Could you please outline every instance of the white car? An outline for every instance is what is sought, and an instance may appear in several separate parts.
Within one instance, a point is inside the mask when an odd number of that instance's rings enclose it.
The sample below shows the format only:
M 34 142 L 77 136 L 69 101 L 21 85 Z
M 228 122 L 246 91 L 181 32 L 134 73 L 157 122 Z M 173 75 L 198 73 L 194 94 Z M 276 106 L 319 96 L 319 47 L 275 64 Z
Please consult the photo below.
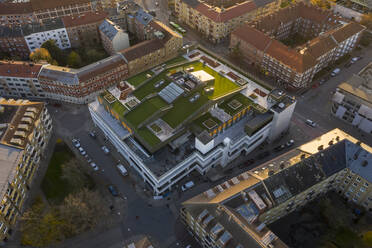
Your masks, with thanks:
M 350 62 L 352 63 L 350 64 L 353 64 L 363 58 L 359 56 L 357 57 L 353 57 Z
M 106 146 L 102 146 L 101 148 L 106 155 L 110 153 L 110 151 Z
M 97 171 L 99 170 L 99 167 L 93 162 L 91 164 L 90 162 L 90 166 L 94 169 L 92 170 Z
M 331 73 L 331 76 L 334 77 L 340 73 L 341 71 L 341 69 L 339 68 L 334 69 Z
M 316 123 L 309 119 L 308 118 L 305 122 L 306 124 L 312 127 L 316 127 L 318 125 Z
M 72 142 L 75 147 L 78 148 L 80 147 L 80 142 L 76 139 L 72 139 Z
M 81 155 L 85 156 L 86 155 L 86 151 L 81 147 L 78 148 L 78 149 Z
M 182 184 L 181 190 L 184 191 L 185 191 L 191 188 L 195 185 L 193 181 L 190 181 L 188 182 L 183 185 Z

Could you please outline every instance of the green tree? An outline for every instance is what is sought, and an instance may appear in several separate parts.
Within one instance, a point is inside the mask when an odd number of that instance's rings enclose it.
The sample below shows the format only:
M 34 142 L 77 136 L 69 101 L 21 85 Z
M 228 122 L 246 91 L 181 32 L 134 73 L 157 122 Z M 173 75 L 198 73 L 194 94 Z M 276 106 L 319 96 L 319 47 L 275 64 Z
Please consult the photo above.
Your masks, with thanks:
M 53 60 L 48 50 L 44 48 L 39 48 L 30 54 L 30 60 L 35 61 L 33 62 L 46 61 L 52 64 Z
M 67 65 L 68 65 L 74 68 L 79 68 L 81 66 L 82 62 L 80 55 L 74 51 L 73 51 L 68 55 L 67 60 Z
M 87 62 L 92 63 L 102 59 L 106 57 L 106 54 L 103 52 L 97 51 L 97 50 L 93 48 L 88 50 L 87 49 L 86 56 Z
M 62 65 L 65 64 L 63 53 L 61 49 L 57 46 L 54 40 L 48 40 L 42 44 L 41 48 L 44 48 L 48 50 L 52 58 L 58 62 L 58 64 Z

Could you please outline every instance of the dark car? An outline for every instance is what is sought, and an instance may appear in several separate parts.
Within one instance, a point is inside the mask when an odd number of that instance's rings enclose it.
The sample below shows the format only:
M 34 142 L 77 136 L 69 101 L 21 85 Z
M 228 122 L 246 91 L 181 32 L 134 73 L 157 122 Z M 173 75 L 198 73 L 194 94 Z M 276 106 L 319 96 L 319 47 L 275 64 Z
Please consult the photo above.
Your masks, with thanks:
M 95 131 L 91 131 L 90 133 L 89 131 L 89 136 L 93 138 L 94 140 L 97 136 L 97 135 Z
M 350 61 L 348 62 L 343 66 L 346 68 L 350 67 L 353 63 Z
M 120 195 L 119 194 L 115 186 L 113 185 L 109 185 L 108 188 L 109 192 L 113 195 L 112 196 L 116 197 Z
M 285 145 L 283 144 L 281 145 L 280 145 L 274 148 L 274 151 L 278 152 L 284 150 L 285 149 Z
M 292 140 L 289 140 L 286 144 L 287 147 L 290 147 L 294 145 L 294 140 L 290 139 Z

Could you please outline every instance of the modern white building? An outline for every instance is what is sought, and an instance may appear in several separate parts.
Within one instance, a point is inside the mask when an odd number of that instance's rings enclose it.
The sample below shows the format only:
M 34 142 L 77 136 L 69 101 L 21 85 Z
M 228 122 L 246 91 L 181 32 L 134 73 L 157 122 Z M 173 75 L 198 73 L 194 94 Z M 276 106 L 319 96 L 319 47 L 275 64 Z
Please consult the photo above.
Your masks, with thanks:
M 149 80 L 148 84 L 154 83 L 156 88 L 164 87 L 155 97 L 155 92 L 140 100 L 138 94 L 141 88 L 133 89 L 133 92 L 128 94 L 128 89 L 133 86 L 124 84 L 113 88 L 100 95 L 97 100 L 88 105 L 93 121 L 111 142 L 117 150 L 140 175 L 153 191 L 154 195 L 160 195 L 170 190 L 181 180 L 195 170 L 203 175 L 210 169 L 219 166 L 224 167 L 240 155 L 249 153 L 265 141 L 274 139 L 287 130 L 296 102 L 279 90 L 268 91 L 259 86 L 254 82 L 225 66 L 220 64 L 220 68 L 224 68 L 226 75 L 248 82 L 224 98 L 211 99 L 194 111 L 189 113 L 183 121 L 167 118 L 179 111 L 189 112 L 179 105 L 182 100 L 188 97 L 185 85 L 192 87 L 197 83 L 191 80 L 181 84 L 182 76 L 188 73 L 179 71 L 171 77 L 179 77 L 174 84 L 170 83 L 165 87 L 166 82 L 161 83 Z M 144 116 L 143 109 L 153 107 L 146 104 L 161 102 L 160 97 L 166 97 L 169 101 L 165 106 L 150 113 L 149 117 Z M 188 105 L 191 109 L 199 101 L 203 101 L 203 95 L 195 98 L 196 94 L 191 92 Z M 144 121 L 137 126 L 132 126 L 131 117 L 138 114 Z M 170 96 L 182 91 L 175 87 L 176 83 L 185 92 L 177 96 Z M 213 58 L 201 53 L 203 59 L 210 62 Z M 185 80 L 190 77 L 184 76 Z M 258 96 L 253 94 L 259 92 Z M 174 89 L 173 94 L 170 88 Z M 173 97 L 177 100 L 169 99 Z
M 0 95 L 4 97 L 14 98 L 16 99 L 20 98 L 35 99 L 44 99 L 46 96 L 45 92 L 42 89 L 38 79 L 39 74 L 42 67 L 42 64 L 37 64 L 22 62 L 4 62 L 6 61 L 0 63 Z
M 24 38 L 31 53 L 36 49 L 41 47 L 44 42 L 50 40 L 54 40 L 57 46 L 61 49 L 71 48 L 71 46 L 66 29 L 61 18 L 57 18 L 50 20 L 46 20 L 40 23 L 36 23 L 26 24 L 22 25 L 22 29 Z
M 353 76 L 345 82 L 340 84 L 332 98 L 333 104 L 331 109 L 331 113 L 335 116 L 352 125 L 360 129 L 368 134 L 372 134 L 372 63 L 369 63 L 366 67 L 361 70 L 358 74 Z

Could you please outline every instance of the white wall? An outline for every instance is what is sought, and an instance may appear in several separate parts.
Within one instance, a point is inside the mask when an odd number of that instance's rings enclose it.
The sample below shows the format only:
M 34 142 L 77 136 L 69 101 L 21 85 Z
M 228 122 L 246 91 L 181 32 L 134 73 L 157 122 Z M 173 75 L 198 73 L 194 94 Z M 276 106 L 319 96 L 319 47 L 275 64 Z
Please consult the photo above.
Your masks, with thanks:
M 118 52 L 129 47 L 130 46 L 129 41 L 129 37 L 127 33 L 122 31 L 119 31 L 115 36 L 112 42 L 113 42 L 113 50 L 114 48 L 115 52 Z
M 295 108 L 297 102 L 294 102 L 280 113 L 276 113 L 274 110 L 273 125 L 269 136 L 269 140 L 272 141 L 276 139 L 280 136 L 282 132 L 286 131 L 289 127 L 290 122 Z
M 67 32 L 65 28 L 61 28 L 61 29 L 50 30 L 43 32 L 34 33 L 24 37 L 30 52 L 32 52 L 36 49 L 41 47 L 41 46 L 45 41 L 50 40 L 52 39 L 56 41 L 56 45 L 61 49 L 65 49 L 71 47 L 70 41 L 68 37 Z

